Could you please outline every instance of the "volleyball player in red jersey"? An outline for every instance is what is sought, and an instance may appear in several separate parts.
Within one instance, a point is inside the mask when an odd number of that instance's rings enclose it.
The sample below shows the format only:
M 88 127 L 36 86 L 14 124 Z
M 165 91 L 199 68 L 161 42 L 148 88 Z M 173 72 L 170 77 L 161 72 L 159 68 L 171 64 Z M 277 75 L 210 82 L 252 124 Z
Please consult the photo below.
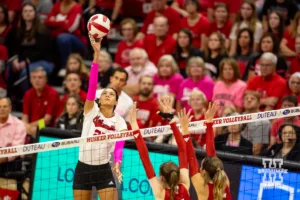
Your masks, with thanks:
M 179 117 L 183 135 L 186 142 L 187 153 L 189 164 L 190 174 L 192 182 L 197 194 L 199 200 L 231 200 L 231 196 L 229 188 L 229 181 L 227 176 L 224 170 L 222 162 L 216 155 L 214 144 L 213 120 L 215 115 L 218 110 L 218 106 L 216 103 L 210 104 L 205 114 L 206 126 L 206 149 L 207 155 L 202 161 L 200 171 L 192 142 L 189 134 L 188 127 L 191 117 L 188 111 L 187 115 L 185 110 L 178 113 L 178 117 Z
M 179 167 L 173 162 L 167 162 L 163 163 L 160 167 L 160 178 L 156 177 L 154 170 L 149 157 L 148 150 L 140 131 L 137 123 L 136 116 L 136 103 L 134 103 L 130 112 L 130 122 L 133 132 L 134 137 L 138 151 L 144 167 L 150 184 L 154 195 L 156 200 L 190 200 L 189 191 L 190 184 L 189 180 L 187 154 L 186 149 L 186 145 L 181 134 L 176 125 L 175 119 L 172 114 L 168 114 L 172 109 L 172 101 L 170 97 L 166 96 L 159 100 L 164 114 L 168 115 L 167 119 L 171 120 L 170 125 L 177 143 L 178 147 Z

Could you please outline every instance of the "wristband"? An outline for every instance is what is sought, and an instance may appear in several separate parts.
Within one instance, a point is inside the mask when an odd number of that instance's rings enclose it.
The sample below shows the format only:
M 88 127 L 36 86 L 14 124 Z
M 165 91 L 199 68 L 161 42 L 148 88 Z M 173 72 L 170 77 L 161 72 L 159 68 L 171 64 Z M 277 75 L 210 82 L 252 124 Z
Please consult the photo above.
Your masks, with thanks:
M 166 113 L 162 112 L 159 111 L 158 115 L 159 115 L 163 118 L 169 120 L 167 121 L 171 121 L 174 117 L 174 114 L 170 113 Z

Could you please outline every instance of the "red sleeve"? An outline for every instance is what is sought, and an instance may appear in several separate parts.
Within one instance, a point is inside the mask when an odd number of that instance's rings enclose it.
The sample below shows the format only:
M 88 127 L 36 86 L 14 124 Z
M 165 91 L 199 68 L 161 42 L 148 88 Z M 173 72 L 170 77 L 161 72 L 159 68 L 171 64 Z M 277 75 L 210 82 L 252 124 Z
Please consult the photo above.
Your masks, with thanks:
M 283 38 L 287 40 L 290 40 L 291 35 L 290 34 L 290 29 L 286 29 L 284 33 Z
M 213 126 L 213 123 L 206 123 L 206 151 L 207 156 L 212 157 L 216 156 L 215 145 L 214 138 L 214 134 L 212 126 Z
M 117 51 L 115 57 L 115 63 L 122 65 L 121 64 L 121 56 L 122 52 L 124 49 L 122 47 L 123 41 L 119 43 L 117 47 Z
M 57 28 L 62 27 L 65 23 L 64 21 L 60 21 L 58 22 L 54 20 L 49 20 L 52 18 L 56 18 L 56 16 L 59 12 L 60 14 L 60 2 L 57 2 L 53 7 L 48 15 L 47 20 L 46 18 L 45 24 L 50 28 Z
M 22 0 L 10 0 L 5 2 L 8 4 L 6 5 L 8 10 L 11 11 L 20 11 L 22 7 Z
M 80 8 L 79 4 L 75 4 L 73 8 L 71 10 L 67 18 L 66 23 L 65 22 L 63 27 L 62 27 L 65 32 L 69 32 L 71 33 L 78 29 L 80 22 L 82 11 L 81 6 Z
M 23 114 L 28 115 L 29 115 L 30 107 L 30 91 L 32 90 L 28 90 L 25 94 L 23 100 Z
M 271 131 L 271 136 L 272 136 L 276 137 L 277 135 L 277 120 L 275 120 L 272 122 Z
M 201 29 L 203 28 L 204 29 L 203 33 L 208 37 L 210 32 L 210 24 L 207 18 L 205 18 L 207 17 L 203 18 L 202 23 L 203 21 Z
M 45 115 L 46 114 L 51 115 L 51 116 L 56 117 L 58 113 L 57 106 L 58 105 L 60 105 L 60 102 L 58 93 L 53 89 L 54 90 L 50 92 L 50 98 L 49 103 L 47 107 Z
M 240 0 L 231 0 L 229 8 L 230 13 L 235 13 L 236 14 L 237 12 L 238 14 L 241 6 L 242 1 Z
M 147 175 L 148 179 L 153 179 L 151 178 L 155 177 L 155 173 L 152 165 L 150 159 L 147 147 L 143 138 L 141 135 L 140 130 L 134 130 L 133 133 L 137 148 L 142 162 Z
M 209 2 L 208 0 L 208 8 L 214 8 L 214 0 L 210 0 Z
M 287 86 L 286 85 L 286 81 L 280 77 L 281 80 L 276 83 L 277 84 L 272 86 L 273 88 L 272 93 L 267 96 L 273 97 L 271 96 L 275 97 L 274 96 L 279 98 L 280 99 L 284 94 Z
M 178 33 L 180 29 L 180 23 L 179 23 L 181 19 L 179 13 L 175 10 L 172 8 L 170 8 L 169 12 L 172 11 L 170 16 L 169 17 L 169 29 L 168 33 L 172 35 L 175 33 Z
M 199 172 L 199 166 L 198 161 L 196 157 L 195 150 L 191 139 L 189 135 L 186 135 L 185 134 L 184 139 L 186 142 L 187 153 L 189 165 L 190 175 L 192 177 Z
M 149 25 L 152 23 L 153 23 L 154 17 L 154 12 L 156 11 L 150 11 L 152 12 L 148 13 L 145 19 L 142 27 L 141 30 L 142 33 L 147 34 L 147 30 Z
M 248 81 L 247 88 L 246 90 L 252 90 L 256 91 L 255 84 L 254 85 L 255 81 L 254 78 L 256 77 L 254 77 L 252 78 Z
M 184 141 L 183 137 L 180 132 L 174 121 L 172 124 L 170 124 L 174 136 L 177 144 L 178 150 L 179 163 L 179 167 L 180 169 L 184 168 L 188 169 L 188 164 L 186 152 L 186 145 Z
M 67 94 L 65 94 L 61 100 L 59 102 L 59 109 L 57 113 L 57 116 L 59 116 L 63 113 L 65 106 L 66 101 L 69 95 Z
M 7 61 L 8 59 L 8 51 L 6 47 L 6 46 L 0 44 L 0 60 Z

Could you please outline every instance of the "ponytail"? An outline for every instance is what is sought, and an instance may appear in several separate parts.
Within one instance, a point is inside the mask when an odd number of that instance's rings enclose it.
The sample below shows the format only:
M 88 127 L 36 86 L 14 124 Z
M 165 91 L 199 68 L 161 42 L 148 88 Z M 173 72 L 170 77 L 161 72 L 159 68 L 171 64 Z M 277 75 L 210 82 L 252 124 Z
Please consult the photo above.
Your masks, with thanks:
M 214 175 L 212 180 L 214 185 L 213 194 L 214 200 L 222 200 L 223 198 L 223 197 L 227 182 L 227 177 L 224 171 L 225 170 L 223 170 L 219 168 Z
M 179 179 L 179 173 L 176 171 L 172 171 L 170 174 L 169 184 L 168 182 L 170 189 L 170 200 L 173 200 L 174 199 L 174 195 Z

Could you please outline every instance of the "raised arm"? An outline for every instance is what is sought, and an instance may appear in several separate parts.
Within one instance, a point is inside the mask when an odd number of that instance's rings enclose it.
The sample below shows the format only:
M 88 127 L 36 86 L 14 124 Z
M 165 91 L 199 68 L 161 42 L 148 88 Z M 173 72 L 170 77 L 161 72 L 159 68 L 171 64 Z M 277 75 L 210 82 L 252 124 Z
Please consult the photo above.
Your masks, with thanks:
M 214 141 L 214 134 L 212 126 L 213 126 L 213 119 L 215 115 L 218 110 L 219 107 L 218 104 L 214 103 L 209 103 L 209 106 L 206 112 L 205 111 L 206 129 L 206 152 L 207 156 L 211 157 L 216 156 L 215 146 Z
M 132 128 L 133 132 L 134 140 L 135 140 L 138 151 L 147 176 L 152 189 L 155 197 L 157 198 L 162 196 L 164 187 L 160 180 L 156 177 L 153 167 L 151 163 L 147 147 L 139 129 L 139 127 L 136 118 L 136 104 L 135 102 L 130 111 L 130 124 Z
M 89 84 L 88 89 L 87 98 L 85 102 L 84 109 L 84 113 L 86 114 L 92 109 L 94 105 L 94 101 L 96 96 L 96 92 L 98 83 L 98 60 L 100 55 L 101 43 L 101 39 L 97 41 L 90 35 L 89 34 L 90 41 L 94 51 L 94 57 L 91 68 L 90 73 Z
M 173 98 L 169 96 L 165 96 L 159 99 L 160 106 L 162 110 L 160 113 L 161 116 L 164 117 L 163 115 L 167 115 L 170 117 L 166 117 L 171 121 L 169 123 L 173 132 L 177 144 L 178 150 L 178 154 L 180 173 L 180 182 L 185 186 L 187 190 L 189 190 L 190 184 L 188 170 L 188 168 L 187 151 L 185 142 L 177 126 L 176 125 L 176 121 L 174 117 L 171 113 L 172 112 L 173 102 Z M 188 124 L 188 118 L 187 120 L 187 126 Z

